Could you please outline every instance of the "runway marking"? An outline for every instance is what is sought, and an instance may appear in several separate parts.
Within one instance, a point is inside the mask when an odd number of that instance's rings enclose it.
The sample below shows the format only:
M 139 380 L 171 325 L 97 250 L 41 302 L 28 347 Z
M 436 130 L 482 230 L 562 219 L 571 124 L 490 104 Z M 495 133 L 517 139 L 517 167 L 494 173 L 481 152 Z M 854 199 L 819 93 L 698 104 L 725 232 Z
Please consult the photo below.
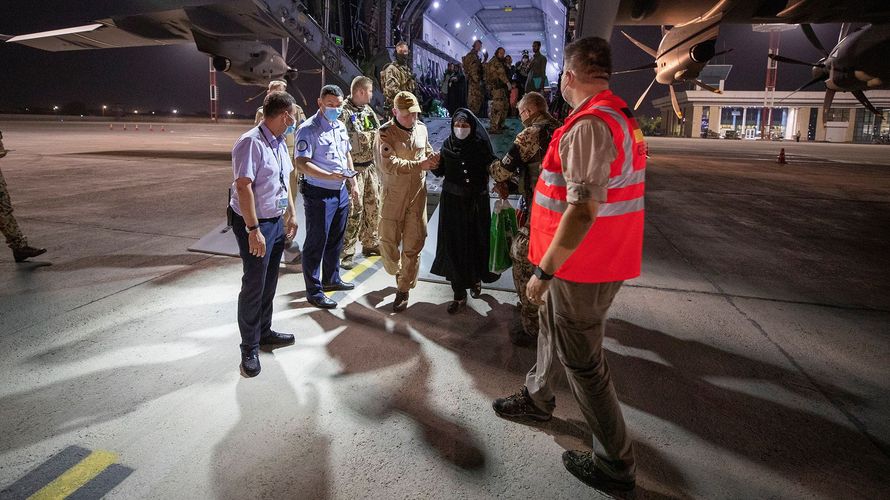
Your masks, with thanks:
M 380 256 L 373 256 L 365 258 L 358 263 L 353 269 L 349 270 L 340 277 L 345 282 L 363 280 L 372 275 L 381 267 Z M 336 295 L 340 298 L 346 295 L 349 291 L 331 291 L 324 294 L 331 299 Z M 358 286 L 358 282 L 355 284 Z
M 132 473 L 133 469 L 115 463 L 118 458 L 115 453 L 103 450 L 92 451 L 78 446 L 70 446 L 60 452 L 7 488 L 0 491 L 0 499 L 15 499 L 44 500 L 68 498 L 78 500 L 97 499 L 102 497 L 118 485 Z

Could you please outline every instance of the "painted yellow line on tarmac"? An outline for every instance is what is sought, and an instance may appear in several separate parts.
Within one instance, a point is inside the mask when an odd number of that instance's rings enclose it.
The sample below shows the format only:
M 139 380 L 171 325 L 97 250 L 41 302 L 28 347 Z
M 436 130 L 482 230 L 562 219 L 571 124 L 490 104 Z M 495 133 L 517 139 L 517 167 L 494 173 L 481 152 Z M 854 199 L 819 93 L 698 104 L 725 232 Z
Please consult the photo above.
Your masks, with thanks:
M 354 280 L 371 267 L 382 257 L 378 256 L 372 256 L 364 259 L 360 262 L 352 269 L 341 275 L 341 279 L 346 282 L 349 282 Z M 338 292 L 336 291 L 332 291 L 324 293 L 329 297 Z
M 62 499 L 70 495 L 90 481 L 117 460 L 117 454 L 106 451 L 94 451 L 76 465 L 29 497 L 29 500 L 49 500 Z

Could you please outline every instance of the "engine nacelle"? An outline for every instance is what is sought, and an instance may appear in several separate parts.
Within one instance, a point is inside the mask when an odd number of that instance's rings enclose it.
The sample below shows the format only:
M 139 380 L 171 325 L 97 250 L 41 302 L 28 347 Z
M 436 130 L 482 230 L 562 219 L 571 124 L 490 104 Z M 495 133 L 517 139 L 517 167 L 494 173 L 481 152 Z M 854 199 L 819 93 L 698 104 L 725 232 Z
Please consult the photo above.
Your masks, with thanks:
M 716 52 L 716 40 L 719 30 L 719 21 L 709 20 L 675 27 L 667 32 L 660 43 L 656 60 L 656 79 L 659 83 L 668 84 L 697 78 L 704 67 L 714 56 Z
M 213 67 L 218 71 L 227 73 L 232 79 L 241 84 L 266 86 L 271 79 L 283 79 L 288 70 L 288 66 L 279 52 L 266 43 L 250 41 L 239 41 L 215 41 L 207 45 L 199 46 L 199 49 L 211 55 Z

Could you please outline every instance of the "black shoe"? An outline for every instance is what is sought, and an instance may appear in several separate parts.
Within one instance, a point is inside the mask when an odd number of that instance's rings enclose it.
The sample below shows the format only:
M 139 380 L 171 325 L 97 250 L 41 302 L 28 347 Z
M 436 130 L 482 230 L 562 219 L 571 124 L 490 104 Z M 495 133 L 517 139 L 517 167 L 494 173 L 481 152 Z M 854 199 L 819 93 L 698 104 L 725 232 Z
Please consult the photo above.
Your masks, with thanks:
M 30 258 L 38 256 L 46 252 L 46 248 L 37 248 L 29 246 L 26 246 L 17 250 L 13 250 L 13 253 L 15 262 L 22 262 Z
M 242 353 L 242 359 L 240 367 L 241 371 L 244 376 L 249 378 L 254 377 L 260 373 L 261 369 L 257 350 L 254 350 L 248 353 Z
M 481 282 L 477 282 L 471 287 L 470 291 L 470 295 L 474 298 L 478 298 L 481 296 L 482 292 L 482 284 Z
M 295 343 L 295 338 L 293 334 L 288 334 L 272 331 L 267 335 L 263 337 L 259 340 L 260 345 L 272 346 L 276 346 L 289 345 Z
M 611 491 L 626 492 L 633 490 L 635 487 L 635 480 L 620 480 L 612 478 L 596 466 L 591 452 L 575 451 L 565 451 L 562 456 L 563 463 L 566 469 L 576 477 L 586 484 L 599 490 L 607 492 Z
M 455 314 L 461 310 L 466 306 L 467 300 L 465 296 L 463 299 L 457 299 L 452 301 L 449 305 L 446 311 L 450 314 Z
M 323 296 L 315 298 L 312 297 L 308 297 L 307 300 L 310 304 L 316 307 L 324 309 L 332 309 L 337 306 L 337 302 L 331 299 L 326 296 L 322 295 Z
M 339 267 L 343 269 L 350 270 L 354 268 L 356 264 L 353 258 L 345 258 L 341 260 L 340 265 Z
M 408 304 L 409 292 L 405 292 L 397 291 L 393 304 L 393 312 L 401 312 L 407 309 Z
M 362 254 L 366 257 L 375 256 L 379 256 L 381 255 L 380 251 L 378 247 L 370 247 L 366 248 L 362 248 Z
M 551 419 L 552 415 L 536 407 L 528 394 L 526 386 L 520 391 L 506 398 L 500 398 L 494 401 L 492 405 L 494 410 L 500 417 L 510 419 L 529 419 L 539 421 L 547 421 Z
M 322 284 L 322 290 L 326 292 L 333 291 L 344 291 L 353 290 L 355 287 L 355 283 L 349 282 L 338 281 L 330 284 Z

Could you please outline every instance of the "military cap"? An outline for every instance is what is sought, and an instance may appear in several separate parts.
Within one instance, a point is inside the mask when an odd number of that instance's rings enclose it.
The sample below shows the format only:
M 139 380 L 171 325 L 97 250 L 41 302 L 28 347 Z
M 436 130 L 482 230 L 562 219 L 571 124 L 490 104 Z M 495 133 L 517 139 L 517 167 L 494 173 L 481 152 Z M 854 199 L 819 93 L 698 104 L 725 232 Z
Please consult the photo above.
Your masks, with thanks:
M 422 111 L 417 99 L 412 93 L 405 91 L 401 91 L 394 97 L 394 107 L 411 112 L 416 112 L 420 113 Z

